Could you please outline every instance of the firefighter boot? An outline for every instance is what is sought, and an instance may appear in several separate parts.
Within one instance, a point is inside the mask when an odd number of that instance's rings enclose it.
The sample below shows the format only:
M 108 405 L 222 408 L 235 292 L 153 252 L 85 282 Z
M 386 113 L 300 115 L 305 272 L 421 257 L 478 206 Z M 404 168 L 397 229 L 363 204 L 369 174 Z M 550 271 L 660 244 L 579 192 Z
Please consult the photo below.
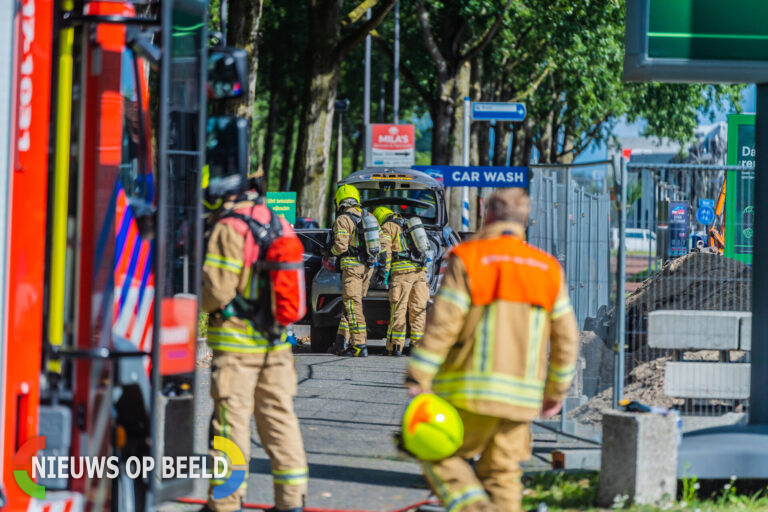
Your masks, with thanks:
M 351 357 L 368 357 L 368 352 L 366 344 L 359 345 L 352 345 L 347 348 L 343 353 L 339 354 L 340 355 Z
M 344 355 L 347 350 L 348 350 L 349 346 L 349 342 L 341 335 L 337 335 L 336 339 L 333 345 L 328 349 L 328 353 L 338 355 Z

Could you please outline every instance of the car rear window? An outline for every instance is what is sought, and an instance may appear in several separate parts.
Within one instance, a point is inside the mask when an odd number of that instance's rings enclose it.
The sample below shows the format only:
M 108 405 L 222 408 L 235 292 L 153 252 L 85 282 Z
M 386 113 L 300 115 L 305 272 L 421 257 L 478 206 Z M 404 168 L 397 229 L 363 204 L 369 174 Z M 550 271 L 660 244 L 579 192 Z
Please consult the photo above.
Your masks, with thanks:
M 363 205 L 371 209 L 382 205 L 387 207 L 405 217 L 419 216 L 425 224 L 435 224 L 437 220 L 436 197 L 435 193 L 430 190 L 403 189 L 395 190 L 365 189 L 360 189 L 361 197 Z M 415 204 L 400 200 L 405 199 L 421 202 L 421 204 Z M 390 199 L 384 203 L 377 201 L 381 199 Z

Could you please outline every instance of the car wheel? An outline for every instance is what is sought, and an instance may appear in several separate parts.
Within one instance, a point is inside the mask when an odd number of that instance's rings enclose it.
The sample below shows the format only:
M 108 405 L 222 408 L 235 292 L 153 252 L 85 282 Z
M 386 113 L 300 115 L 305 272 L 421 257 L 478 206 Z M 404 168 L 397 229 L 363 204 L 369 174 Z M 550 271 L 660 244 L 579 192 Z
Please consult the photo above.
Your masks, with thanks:
M 319 327 L 311 324 L 310 331 L 310 340 L 312 353 L 326 353 L 335 340 L 337 328 L 333 326 L 327 327 Z

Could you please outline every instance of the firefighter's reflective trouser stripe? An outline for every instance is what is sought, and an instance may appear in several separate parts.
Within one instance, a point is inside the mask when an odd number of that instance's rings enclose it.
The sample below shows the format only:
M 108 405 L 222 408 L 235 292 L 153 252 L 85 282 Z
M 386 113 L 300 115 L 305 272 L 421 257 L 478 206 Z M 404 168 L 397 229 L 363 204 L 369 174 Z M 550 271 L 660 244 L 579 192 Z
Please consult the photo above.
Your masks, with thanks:
M 341 278 L 342 282 L 342 293 L 343 309 L 342 316 L 337 333 L 337 338 L 343 338 L 345 343 L 350 341 L 352 345 L 361 345 L 366 343 L 366 321 L 364 316 L 362 299 L 367 293 L 372 275 L 374 270 L 361 264 L 342 268 Z
M 519 463 L 531 457 L 531 437 L 529 424 L 476 414 L 463 410 L 459 410 L 464 426 L 464 442 L 455 455 L 438 462 L 423 462 L 424 471 L 433 490 L 439 497 L 447 512 L 517 512 L 521 510 L 522 487 L 520 479 L 522 475 Z M 474 470 L 467 460 L 480 456 Z
M 233 321 L 229 321 L 230 326 L 210 326 L 208 330 L 207 339 L 207 343 L 211 350 L 216 350 L 236 352 L 241 353 L 262 353 L 286 350 L 290 349 L 291 345 L 284 341 L 286 337 L 284 333 L 281 336 L 282 343 L 271 345 L 261 332 L 257 331 L 248 323 L 244 327 L 240 328 L 232 325 Z
M 426 307 L 429 300 L 429 290 L 426 278 L 426 272 L 421 271 L 402 273 L 392 273 L 389 288 L 389 297 L 391 313 L 386 345 L 386 351 L 401 350 L 405 343 L 407 326 L 406 313 L 410 321 L 411 337 L 411 346 L 415 347 L 422 338 L 426 319 Z
M 292 352 L 285 350 L 263 353 L 239 353 L 214 351 L 211 376 L 211 393 L 214 403 L 214 411 L 211 423 L 211 436 L 222 436 L 230 440 L 241 449 L 247 464 L 250 459 L 251 434 L 250 429 L 251 416 L 255 417 L 257 430 L 263 446 L 270 459 L 272 468 L 275 502 L 277 509 L 289 509 L 303 506 L 307 489 L 308 469 L 299 424 L 293 408 L 293 398 L 296 393 L 297 381 Z M 247 476 L 240 488 L 229 497 L 213 500 L 213 486 L 222 484 L 223 480 L 212 479 L 208 495 L 208 506 L 214 511 L 227 512 L 239 510 L 244 499 L 248 480 Z M 230 470 L 245 470 L 247 475 L 248 467 L 231 466 Z M 211 456 L 225 456 L 220 452 L 212 449 Z

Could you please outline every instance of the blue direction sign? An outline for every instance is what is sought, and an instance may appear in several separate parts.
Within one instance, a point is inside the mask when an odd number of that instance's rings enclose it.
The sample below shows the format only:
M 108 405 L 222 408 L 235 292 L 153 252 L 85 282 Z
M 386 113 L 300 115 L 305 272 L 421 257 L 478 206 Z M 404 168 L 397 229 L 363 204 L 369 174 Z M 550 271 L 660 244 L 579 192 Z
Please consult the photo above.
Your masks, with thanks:
M 526 114 L 526 106 L 522 103 L 488 102 L 473 102 L 471 106 L 472 108 L 472 119 L 478 121 L 511 121 L 516 122 L 525 120 Z
M 709 225 L 714 221 L 715 215 L 713 208 L 706 206 L 700 206 L 697 210 L 697 220 L 700 224 Z
M 698 201 L 698 205 L 701 209 L 701 207 L 705 207 L 714 208 L 715 206 L 715 200 L 713 199 L 699 199 Z
M 434 165 L 432 166 L 413 166 L 414 169 L 427 173 L 446 187 L 512 187 L 527 188 L 529 181 L 529 167 L 474 166 L 454 166 Z

